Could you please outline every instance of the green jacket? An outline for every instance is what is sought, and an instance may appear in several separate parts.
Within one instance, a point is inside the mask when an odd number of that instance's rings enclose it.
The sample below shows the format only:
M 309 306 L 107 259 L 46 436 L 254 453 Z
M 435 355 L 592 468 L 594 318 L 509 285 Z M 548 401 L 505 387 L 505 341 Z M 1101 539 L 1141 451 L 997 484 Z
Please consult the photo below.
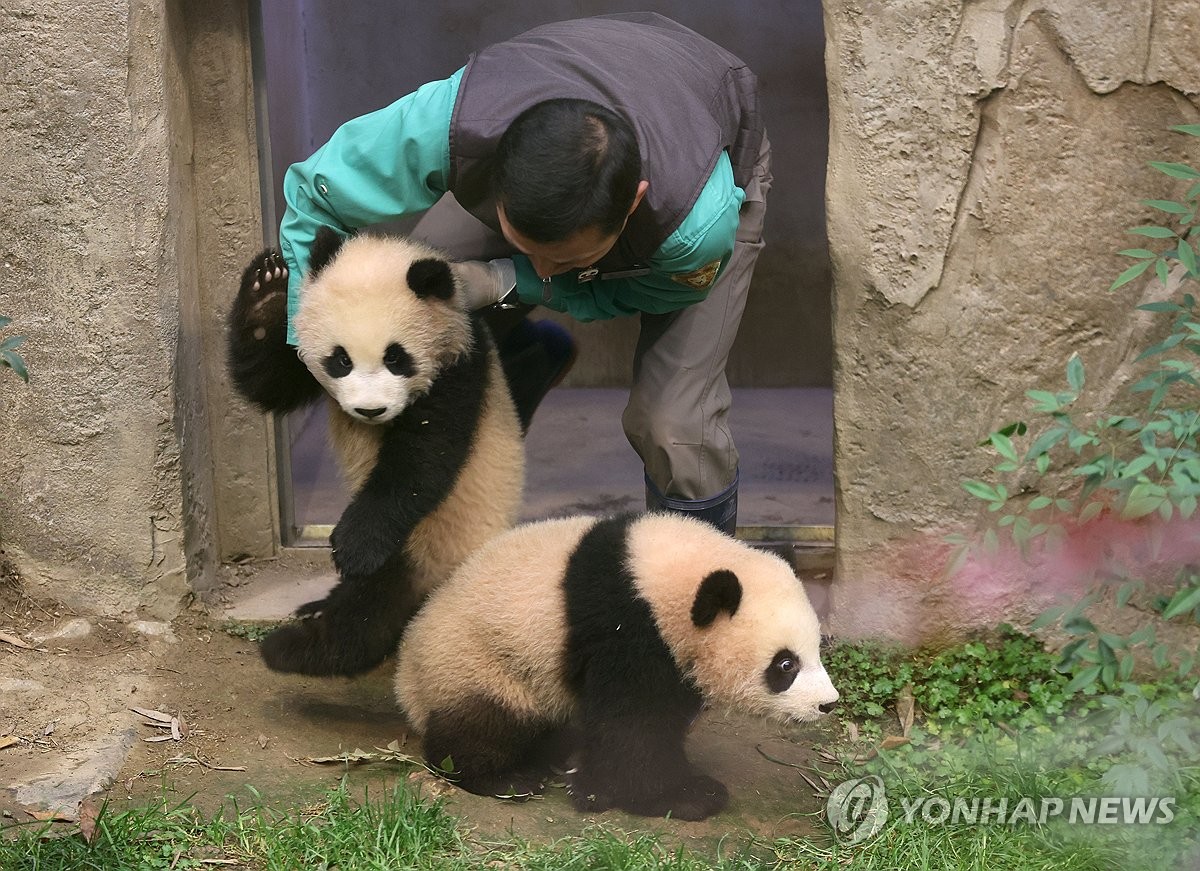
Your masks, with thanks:
M 391 105 L 343 124 L 323 147 L 306 160 L 290 167 L 284 178 L 285 213 L 280 228 L 281 249 L 289 268 L 289 342 L 295 343 L 293 321 L 299 306 L 301 280 L 307 271 L 310 249 L 318 228 L 323 225 L 344 232 L 427 210 L 449 189 L 450 163 L 449 130 L 463 69 L 447 79 L 429 83 Z M 717 274 L 712 265 L 723 269 L 732 253 L 744 192 L 735 185 L 729 157 L 723 153 L 690 212 L 648 261 L 649 275 L 579 282 L 577 270 L 553 277 L 549 298 L 526 256 L 515 255 L 518 294 L 523 301 L 545 305 L 584 322 L 643 312 L 664 313 L 704 300 Z

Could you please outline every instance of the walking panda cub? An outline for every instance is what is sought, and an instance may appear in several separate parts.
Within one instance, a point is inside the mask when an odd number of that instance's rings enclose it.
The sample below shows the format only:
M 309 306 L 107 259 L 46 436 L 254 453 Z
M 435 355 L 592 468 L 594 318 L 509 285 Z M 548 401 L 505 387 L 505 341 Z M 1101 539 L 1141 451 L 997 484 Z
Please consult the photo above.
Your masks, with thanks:
M 354 495 L 332 533 L 333 558 L 340 580 L 326 598 L 301 606 L 298 622 L 275 629 L 261 644 L 262 655 L 272 669 L 316 675 L 352 675 L 372 668 L 394 651 L 409 617 L 427 595 L 475 548 L 516 521 L 523 483 L 523 433 L 493 343 L 483 323 L 469 312 L 449 262 L 439 253 L 407 238 L 360 235 L 346 239 L 323 227 L 315 242 L 296 320 L 298 349 L 286 342 L 286 269 L 278 252 L 265 250 L 246 269 L 229 316 L 228 368 L 238 391 L 266 412 L 284 413 L 329 396 L 331 441 Z
M 829 711 L 839 697 L 819 659 L 819 623 L 800 582 L 783 559 L 742 543 L 697 520 L 667 513 L 604 518 L 573 517 L 528 524 L 504 533 L 473 554 L 429 599 L 404 633 L 396 678 L 397 697 L 409 723 L 422 734 L 424 757 L 463 788 L 479 794 L 526 796 L 541 792 L 551 764 L 569 759 L 568 787 L 577 808 L 588 812 L 617 807 L 637 814 L 699 820 L 718 812 L 728 801 L 724 785 L 692 768 L 683 745 L 690 723 L 706 700 L 788 721 L 812 720 Z

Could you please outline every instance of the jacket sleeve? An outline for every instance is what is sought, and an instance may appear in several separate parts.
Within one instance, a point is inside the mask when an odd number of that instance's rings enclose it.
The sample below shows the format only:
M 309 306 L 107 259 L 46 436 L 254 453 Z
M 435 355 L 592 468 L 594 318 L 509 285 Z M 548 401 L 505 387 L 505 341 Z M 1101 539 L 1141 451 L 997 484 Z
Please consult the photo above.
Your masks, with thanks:
M 448 79 L 427 84 L 383 109 L 350 120 L 337 129 L 329 141 L 305 161 L 292 165 L 284 176 L 283 190 L 286 206 L 280 229 L 280 247 L 289 268 L 288 305 L 288 342 L 295 345 L 294 318 L 299 306 L 300 287 L 307 270 L 312 244 L 318 228 L 325 225 L 345 235 L 356 229 L 429 209 L 446 191 L 450 180 L 449 127 L 462 69 Z
M 645 276 L 578 282 L 578 270 L 553 277 L 548 300 L 545 284 L 536 274 L 527 257 L 514 256 L 517 271 L 517 292 L 522 301 L 543 305 L 569 314 L 581 321 L 606 319 L 643 312 L 658 314 L 680 309 L 704 299 L 726 265 L 733 251 L 744 192 L 734 184 L 731 163 L 723 153 L 692 209 L 676 231 L 671 234 L 646 265 L 652 271 Z

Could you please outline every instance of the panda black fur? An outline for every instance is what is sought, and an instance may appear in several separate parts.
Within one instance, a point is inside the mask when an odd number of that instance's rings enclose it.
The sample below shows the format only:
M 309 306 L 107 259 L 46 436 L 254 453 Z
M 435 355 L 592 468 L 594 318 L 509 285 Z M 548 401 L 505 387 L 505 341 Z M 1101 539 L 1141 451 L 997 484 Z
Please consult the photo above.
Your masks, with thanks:
M 541 792 L 550 764 L 571 760 L 568 786 L 577 809 L 596 812 L 614 807 L 644 815 L 699 820 L 719 811 L 728 800 L 724 785 L 692 768 L 683 746 L 690 723 L 706 701 L 789 721 L 815 719 L 839 698 L 819 660 L 819 623 L 800 582 L 783 559 L 739 542 L 696 520 L 677 515 L 645 514 L 604 519 L 575 517 L 522 525 L 494 539 L 470 557 L 429 599 L 404 633 L 396 678 L 397 698 L 410 724 L 422 735 L 425 758 L 436 768 L 449 758 L 454 782 L 469 791 L 487 795 L 529 795 Z
M 471 551 L 515 522 L 523 484 L 523 433 L 487 327 L 465 310 L 449 263 L 437 252 L 405 238 L 359 235 L 345 240 L 328 230 L 318 234 L 296 321 L 298 350 L 286 344 L 286 271 L 279 253 L 265 250 L 247 268 L 229 318 L 228 370 L 241 393 L 265 411 L 284 413 L 329 395 L 331 439 L 353 496 L 330 538 L 340 581 L 325 599 L 303 605 L 297 612 L 302 619 L 271 632 L 260 649 L 272 669 L 318 675 L 350 675 L 370 669 L 394 651 L 409 617 L 424 599 Z

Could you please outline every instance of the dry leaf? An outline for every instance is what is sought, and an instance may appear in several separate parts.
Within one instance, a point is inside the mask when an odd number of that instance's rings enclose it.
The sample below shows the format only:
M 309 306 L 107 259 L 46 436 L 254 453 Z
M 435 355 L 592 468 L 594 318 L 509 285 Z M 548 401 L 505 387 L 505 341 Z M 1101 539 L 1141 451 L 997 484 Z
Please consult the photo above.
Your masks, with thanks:
M 103 801 L 99 796 L 90 796 L 82 802 L 79 811 L 79 824 L 80 832 L 85 842 L 89 844 L 94 840 L 96 827 Z
M 28 810 L 29 815 L 34 819 L 40 821 L 69 822 L 74 822 L 73 818 L 64 811 L 60 810 L 50 810 L 46 811 L 36 810 Z
M 853 721 L 848 721 L 847 728 L 849 739 L 853 742 L 857 742 L 859 739 L 859 732 L 857 724 Z
M 6 632 L 0 631 L 0 641 L 22 649 L 35 650 L 36 648 L 17 637 Z
M 144 742 L 149 743 L 156 743 L 175 740 L 172 735 L 163 735 L 159 736 L 155 736 L 143 739 Z
M 57 720 L 47 723 L 42 732 L 42 737 L 47 737 L 53 734 L 56 729 L 57 724 Z
M 130 710 L 149 719 L 165 724 L 170 724 L 174 718 L 170 715 L 156 710 L 131 707 Z
M 317 757 L 310 757 L 305 760 L 312 763 L 319 764 L 341 763 L 345 764 L 378 761 L 382 757 L 378 754 L 365 752 L 359 748 L 355 748 L 353 751 L 341 753 L 333 756 Z
M 258 743 L 261 749 L 266 749 L 269 741 L 268 737 L 262 734 L 258 735 Z
M 908 744 L 911 739 L 901 736 L 887 736 L 879 743 L 879 749 L 890 750 Z
M 0 735 L 0 749 L 4 749 L 11 746 L 21 743 L 21 739 L 12 735 Z
M 182 740 L 182 735 L 179 718 L 171 718 L 170 727 L 173 739 L 177 741 Z

